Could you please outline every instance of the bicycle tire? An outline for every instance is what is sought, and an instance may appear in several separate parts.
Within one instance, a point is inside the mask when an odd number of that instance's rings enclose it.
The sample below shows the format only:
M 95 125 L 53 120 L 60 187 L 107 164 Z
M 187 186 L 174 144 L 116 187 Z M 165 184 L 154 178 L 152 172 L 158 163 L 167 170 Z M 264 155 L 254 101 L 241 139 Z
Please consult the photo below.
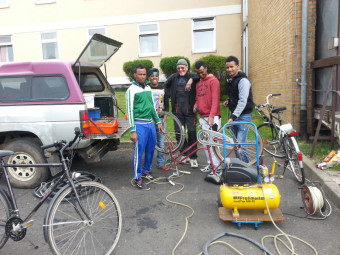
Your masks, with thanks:
M 51 201 L 45 217 L 44 234 L 54 254 L 58 255 L 65 254 L 111 254 L 118 242 L 120 236 L 122 224 L 122 217 L 120 207 L 118 202 L 111 190 L 102 184 L 95 182 L 82 182 L 75 184 L 76 190 L 91 190 L 92 192 L 83 197 L 79 200 L 84 209 L 91 219 L 91 222 L 87 218 L 72 194 L 74 193 L 73 189 L 69 187 L 59 191 Z
M 10 203 L 8 199 L 7 195 L 4 190 L 0 187 L 0 249 L 5 245 L 9 237 L 6 233 L 5 227 L 10 215 Z
M 256 144 L 252 145 L 246 145 L 246 149 L 248 153 L 249 159 L 249 165 L 253 165 L 256 164 L 257 160 L 257 155 Z M 256 133 L 254 126 L 249 124 L 241 124 L 246 126 L 249 128 L 246 142 L 251 143 L 255 143 L 256 139 Z M 219 159 L 220 160 L 224 160 L 223 149 L 223 145 L 221 146 L 213 146 L 213 150 L 215 154 Z M 228 157 L 236 157 L 235 148 L 236 145 L 228 145 L 227 143 L 226 147 L 227 151 L 230 150 L 230 151 L 227 156 Z M 232 142 L 232 143 L 236 143 L 235 139 L 233 139 L 233 135 L 231 129 L 227 128 L 225 129 L 226 135 L 226 140 Z M 260 134 L 258 132 L 258 139 L 259 143 L 258 147 L 259 151 L 259 157 L 262 155 L 263 151 L 263 141 Z M 223 133 L 223 127 L 218 130 L 218 132 Z M 223 141 L 218 141 L 222 144 L 223 144 Z
M 156 143 L 156 150 L 162 153 L 169 153 L 170 151 L 169 146 L 172 146 L 172 152 L 175 152 L 182 148 L 185 138 L 185 130 L 179 119 L 173 114 L 169 112 L 165 111 L 159 111 L 158 115 L 164 118 L 166 115 L 166 127 L 164 141 L 164 146 L 163 148 L 159 147 Z M 168 136 L 169 140 L 167 138 Z
M 300 167 L 300 164 L 298 156 L 298 152 L 300 152 L 297 146 L 297 144 L 294 137 L 292 137 L 284 136 L 284 141 L 286 148 L 287 155 L 291 172 L 293 173 L 296 179 L 299 184 L 304 184 L 305 180 L 305 175 L 303 167 Z
M 284 149 L 281 143 L 281 141 L 277 132 L 272 123 L 266 122 L 257 127 L 258 131 L 258 132 L 261 136 L 263 140 L 264 146 L 264 150 L 269 154 L 275 157 L 280 158 L 285 158 L 286 154 Z M 279 126 L 276 126 L 278 131 L 279 130 Z

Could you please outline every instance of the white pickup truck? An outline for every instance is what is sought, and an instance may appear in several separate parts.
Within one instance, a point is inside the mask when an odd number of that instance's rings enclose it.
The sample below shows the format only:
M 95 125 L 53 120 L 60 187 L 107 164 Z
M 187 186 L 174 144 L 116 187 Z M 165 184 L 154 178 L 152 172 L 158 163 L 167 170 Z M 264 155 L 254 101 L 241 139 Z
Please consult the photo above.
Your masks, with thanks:
M 118 117 L 117 99 L 115 93 L 100 68 L 104 65 L 107 60 L 121 47 L 122 43 L 101 35 L 95 34 L 75 62 L 54 61 L 38 62 L 8 63 L 0 65 L 0 149 L 12 150 L 16 153 L 8 158 L 7 163 L 13 164 L 18 163 L 23 164 L 51 162 L 59 162 L 58 158 L 50 151 L 43 152 L 41 146 L 60 140 L 71 140 L 74 135 L 74 128 L 79 127 L 86 136 L 78 145 L 77 153 L 87 162 L 97 162 L 109 151 L 117 149 L 122 135 L 129 129 L 126 119 Z M 10 179 L 13 186 L 21 188 L 33 188 L 57 173 L 61 169 L 50 169 L 43 167 L 9 168 Z

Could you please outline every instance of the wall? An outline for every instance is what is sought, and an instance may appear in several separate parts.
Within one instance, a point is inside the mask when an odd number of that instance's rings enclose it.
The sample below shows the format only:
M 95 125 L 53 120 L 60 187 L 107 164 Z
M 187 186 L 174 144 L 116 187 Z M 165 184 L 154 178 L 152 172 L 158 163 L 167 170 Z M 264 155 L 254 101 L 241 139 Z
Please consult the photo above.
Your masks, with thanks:
M 249 36 L 248 40 L 249 46 L 249 77 L 252 83 L 254 91 L 254 99 L 256 104 L 260 104 L 265 103 L 266 94 L 275 93 L 282 93 L 281 97 L 270 101 L 277 106 L 286 106 L 287 110 L 283 117 L 287 121 L 291 122 L 296 129 L 300 130 L 300 91 L 301 87 L 297 84 L 296 79 L 300 82 L 301 74 L 301 34 L 302 0 L 249 0 L 248 16 Z M 311 102 L 311 73 L 310 62 L 314 60 L 315 22 L 315 18 L 316 0 L 309 0 L 308 33 L 308 52 L 307 85 L 307 106 L 308 118 L 307 122 L 309 131 L 311 130 L 310 121 L 312 109 Z
M 124 62 L 138 59 L 138 38 L 137 29 L 139 23 L 150 22 L 159 22 L 160 32 L 161 55 L 156 57 L 148 57 L 143 59 L 151 59 L 157 68 L 162 57 L 182 55 L 189 58 L 192 63 L 202 56 L 210 54 L 225 56 L 232 54 L 241 56 L 241 0 L 189 0 L 184 2 L 179 0 L 165 1 L 147 0 L 149 1 L 129 0 L 122 2 L 107 0 L 56 0 L 55 4 L 35 5 L 35 1 L 18 0 L 10 2 L 9 8 L 0 9 L 0 35 L 11 35 L 12 39 L 14 55 L 14 61 L 38 61 L 42 60 L 40 32 L 57 31 L 59 54 L 61 60 L 75 60 L 88 41 L 88 28 L 105 27 L 107 36 L 123 43 L 122 47 L 108 63 L 107 68 L 109 79 L 114 83 L 124 81 L 125 75 L 122 68 Z M 205 53 L 192 53 L 192 19 L 201 17 L 216 17 L 216 51 Z

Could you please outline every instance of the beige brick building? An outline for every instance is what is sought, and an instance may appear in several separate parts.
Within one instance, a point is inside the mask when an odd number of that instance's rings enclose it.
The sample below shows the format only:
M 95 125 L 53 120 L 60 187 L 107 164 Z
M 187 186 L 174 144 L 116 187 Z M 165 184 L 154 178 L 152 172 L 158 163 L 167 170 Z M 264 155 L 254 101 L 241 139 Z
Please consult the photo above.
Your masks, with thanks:
M 248 74 L 253 86 L 254 92 L 254 99 L 257 104 L 265 103 L 265 98 L 267 94 L 274 93 L 282 93 L 281 97 L 273 100 L 274 105 L 288 107 L 283 119 L 291 122 L 296 129 L 300 131 L 300 101 L 301 87 L 299 84 L 301 76 L 301 34 L 302 4 L 302 0 L 248 0 L 248 17 L 247 22 L 244 22 L 244 26 L 248 25 Z M 310 64 L 314 59 L 315 26 L 316 18 L 316 0 L 309 0 L 308 27 L 307 94 L 307 118 L 308 129 L 309 133 L 311 129 L 310 122 L 312 116 L 311 95 L 311 71 Z
M 242 12 L 242 0 L 190 0 L 186 1 L 176 0 L 169 1 L 149 0 L 145 1 L 127 0 L 123 1 L 105 0 L 0 0 L 0 62 L 13 61 L 36 61 L 56 59 L 67 60 L 75 60 L 93 33 L 100 33 L 123 43 L 122 47 L 107 65 L 108 76 L 111 84 L 120 84 L 129 82 L 122 68 L 124 62 L 139 59 L 150 59 L 157 68 L 162 57 L 179 56 L 184 56 L 190 59 L 191 63 L 203 56 L 210 54 L 225 56 L 233 54 L 241 57 L 241 39 L 239 35 L 242 28 L 241 16 Z

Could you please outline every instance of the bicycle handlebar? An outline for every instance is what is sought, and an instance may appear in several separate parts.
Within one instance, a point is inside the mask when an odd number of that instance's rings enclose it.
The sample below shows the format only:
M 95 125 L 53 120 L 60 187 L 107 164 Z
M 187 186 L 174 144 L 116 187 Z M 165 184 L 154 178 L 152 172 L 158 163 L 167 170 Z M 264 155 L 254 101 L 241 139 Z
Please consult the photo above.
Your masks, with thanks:
M 281 93 L 273 93 L 275 94 L 270 94 L 266 96 L 266 103 L 261 105 L 262 104 L 255 106 L 255 107 L 257 111 L 261 112 L 261 109 L 259 109 L 267 106 L 270 105 L 269 100 L 269 98 L 276 96 L 281 96 Z
M 58 150 L 62 151 L 66 149 L 67 147 L 71 147 L 74 142 L 81 136 L 81 133 L 79 127 L 77 127 L 73 130 L 75 131 L 75 136 L 73 140 L 69 142 L 67 142 L 64 140 L 57 141 L 52 144 L 44 145 L 40 147 L 44 150 L 48 148 L 54 147 L 59 148 L 57 147 L 61 148 Z

